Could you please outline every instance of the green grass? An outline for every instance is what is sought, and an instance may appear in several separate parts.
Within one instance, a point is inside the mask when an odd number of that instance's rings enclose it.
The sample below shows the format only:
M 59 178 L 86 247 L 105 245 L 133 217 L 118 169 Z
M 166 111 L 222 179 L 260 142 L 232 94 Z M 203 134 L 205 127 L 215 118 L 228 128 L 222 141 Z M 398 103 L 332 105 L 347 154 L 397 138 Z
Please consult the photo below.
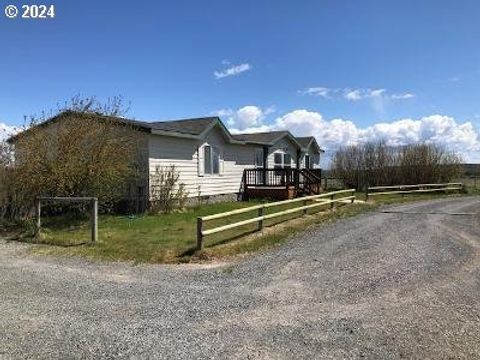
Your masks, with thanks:
M 107 215 L 99 217 L 99 238 L 97 244 L 89 244 L 90 238 L 90 228 L 87 221 L 72 221 L 63 217 L 49 219 L 42 228 L 41 237 L 29 240 L 38 244 L 49 244 L 49 246 L 36 247 L 35 252 L 46 254 L 73 256 L 77 255 L 104 260 L 118 260 L 140 262 L 176 262 L 188 260 L 196 244 L 196 217 L 228 211 L 239 208 L 258 204 L 258 202 L 230 202 L 225 203 L 211 204 L 177 213 L 157 215 L 133 216 L 119 216 Z M 213 243 L 213 245 L 224 240 L 228 237 L 237 236 L 231 232 L 226 232 Z M 226 224 L 227 220 L 215 222 L 217 225 Z
M 205 237 L 204 249 L 201 253 L 195 252 L 196 238 L 196 217 L 218 213 L 249 206 L 257 205 L 260 201 L 244 202 L 233 202 L 205 205 L 179 213 L 159 215 L 148 215 L 135 217 L 123 216 L 101 216 L 99 220 L 99 241 L 95 244 L 88 244 L 90 237 L 90 230 L 87 219 L 58 217 L 45 220 L 41 237 L 32 238 L 23 236 L 26 240 L 40 244 L 31 250 L 40 254 L 60 256 L 79 256 L 108 261 L 131 261 L 135 263 L 175 263 L 219 258 L 252 252 L 271 247 L 284 242 L 294 234 L 300 232 L 310 226 L 330 222 L 340 218 L 348 217 L 372 210 L 383 204 L 425 200 L 446 197 L 442 194 L 419 194 L 402 197 L 393 195 L 378 197 L 366 204 L 345 205 L 339 206 L 333 211 L 324 211 L 330 206 L 324 206 L 310 210 L 306 216 L 302 217 L 300 212 L 265 221 L 263 232 L 255 232 L 257 224 L 251 224 Z M 251 218 L 256 215 L 256 209 L 254 211 L 208 222 L 204 227 L 207 229 Z M 291 205 L 284 205 L 266 210 L 265 214 L 299 206 L 302 202 Z M 359 194 L 358 199 L 364 199 Z

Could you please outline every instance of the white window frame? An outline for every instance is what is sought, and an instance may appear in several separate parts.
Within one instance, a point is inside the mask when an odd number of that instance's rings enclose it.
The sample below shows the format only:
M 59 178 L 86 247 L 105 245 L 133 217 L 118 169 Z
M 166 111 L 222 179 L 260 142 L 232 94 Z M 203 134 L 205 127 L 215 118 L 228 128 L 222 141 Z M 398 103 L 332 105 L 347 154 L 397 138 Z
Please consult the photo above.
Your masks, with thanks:
M 275 152 L 273 158 L 274 168 L 277 169 L 283 168 L 284 164 L 284 153 L 282 152 Z M 276 161 L 276 157 L 279 156 L 281 161 L 279 163 Z
M 221 174 L 221 152 L 219 147 L 207 144 L 205 145 L 204 145 L 202 150 L 204 153 L 203 152 L 203 157 L 204 165 L 203 163 L 204 170 L 203 172 L 204 176 L 220 176 Z M 214 173 L 214 149 L 216 150 L 217 154 L 218 163 L 217 168 L 218 172 Z M 207 150 L 209 150 L 210 154 L 209 153 L 210 165 L 210 172 L 207 172 Z
M 305 169 L 309 169 L 313 168 L 312 166 L 312 162 L 311 155 L 308 153 L 306 153 L 304 157 L 304 167 Z M 307 160 L 308 158 L 308 162 Z
M 284 153 L 283 156 L 282 160 L 283 164 L 283 168 L 290 168 L 291 170 L 292 166 L 292 157 L 290 153 Z M 287 166 L 286 162 L 286 157 L 288 156 L 290 161 L 289 162 Z
M 281 151 L 283 152 L 281 152 L 279 151 L 274 153 L 274 158 L 273 160 L 274 168 L 280 169 L 288 168 L 292 168 L 292 156 L 290 153 Z M 276 155 L 281 156 L 281 162 L 279 163 L 275 161 L 275 157 L 278 156 Z M 290 159 L 290 160 L 289 164 L 286 164 L 286 159 L 287 155 Z

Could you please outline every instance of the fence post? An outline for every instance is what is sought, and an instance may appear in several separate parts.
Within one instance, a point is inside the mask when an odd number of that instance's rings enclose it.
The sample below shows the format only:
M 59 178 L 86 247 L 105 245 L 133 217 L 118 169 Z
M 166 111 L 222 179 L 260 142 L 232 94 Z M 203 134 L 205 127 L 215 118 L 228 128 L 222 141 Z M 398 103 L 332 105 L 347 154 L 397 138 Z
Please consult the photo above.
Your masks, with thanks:
M 355 191 L 352 191 L 352 192 L 351 196 L 355 196 Z M 355 198 L 352 198 L 351 201 L 352 205 L 354 202 Z
M 41 201 L 42 200 L 38 199 L 36 201 L 36 235 L 38 235 L 40 234 L 41 224 Z
M 202 250 L 203 246 L 203 233 L 202 235 L 203 229 L 203 221 L 201 217 L 197 217 L 197 245 L 196 250 L 198 251 Z
M 335 203 L 334 202 L 331 202 L 330 207 L 332 210 L 334 207 Z M 333 201 L 334 200 L 334 196 L 333 193 L 330 197 L 331 200 Z
M 307 214 L 308 209 L 303 209 L 302 212 L 302 216 L 308 215 Z M 306 206 L 308 203 L 308 201 L 306 200 L 303 201 L 303 206 Z
M 99 199 L 96 198 L 92 199 L 92 215 L 91 213 L 92 219 L 91 218 L 92 225 L 92 241 L 93 243 L 97 242 L 98 238 L 98 200 Z
M 262 219 L 258 221 L 257 227 L 257 231 L 259 231 L 263 230 L 263 219 Z M 258 217 L 263 217 L 264 212 L 264 208 L 262 207 L 260 208 L 259 208 L 257 213 L 258 215 Z

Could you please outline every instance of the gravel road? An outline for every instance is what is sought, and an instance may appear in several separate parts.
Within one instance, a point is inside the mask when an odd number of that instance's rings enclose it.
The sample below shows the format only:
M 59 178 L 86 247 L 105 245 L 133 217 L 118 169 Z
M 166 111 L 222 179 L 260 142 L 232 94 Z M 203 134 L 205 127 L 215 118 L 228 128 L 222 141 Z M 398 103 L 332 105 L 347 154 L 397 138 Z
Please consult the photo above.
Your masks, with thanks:
M 297 236 L 285 245 L 231 264 L 164 266 L 135 266 L 119 263 L 93 263 L 80 259 L 58 259 L 27 255 L 28 245 L 0 242 L 0 358 L 85 359 L 121 358 L 210 359 L 383 359 L 416 358 L 448 359 L 457 358 L 480 359 L 480 222 L 480 197 L 471 197 L 405 204 L 339 221 L 329 226 L 311 229 Z

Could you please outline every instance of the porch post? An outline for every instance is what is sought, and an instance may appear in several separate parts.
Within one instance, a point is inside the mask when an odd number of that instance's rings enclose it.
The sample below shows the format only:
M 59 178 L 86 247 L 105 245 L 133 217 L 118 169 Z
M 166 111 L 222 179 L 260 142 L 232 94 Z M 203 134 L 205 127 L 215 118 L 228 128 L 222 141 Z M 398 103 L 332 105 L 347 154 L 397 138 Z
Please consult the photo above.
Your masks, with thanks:
M 267 175 L 268 161 L 268 147 L 263 147 L 263 184 L 264 186 L 267 185 L 267 181 L 266 179 Z
M 299 150 L 301 149 L 297 150 L 296 163 L 297 170 L 298 168 L 300 171 L 300 162 L 301 154 L 301 150 Z

